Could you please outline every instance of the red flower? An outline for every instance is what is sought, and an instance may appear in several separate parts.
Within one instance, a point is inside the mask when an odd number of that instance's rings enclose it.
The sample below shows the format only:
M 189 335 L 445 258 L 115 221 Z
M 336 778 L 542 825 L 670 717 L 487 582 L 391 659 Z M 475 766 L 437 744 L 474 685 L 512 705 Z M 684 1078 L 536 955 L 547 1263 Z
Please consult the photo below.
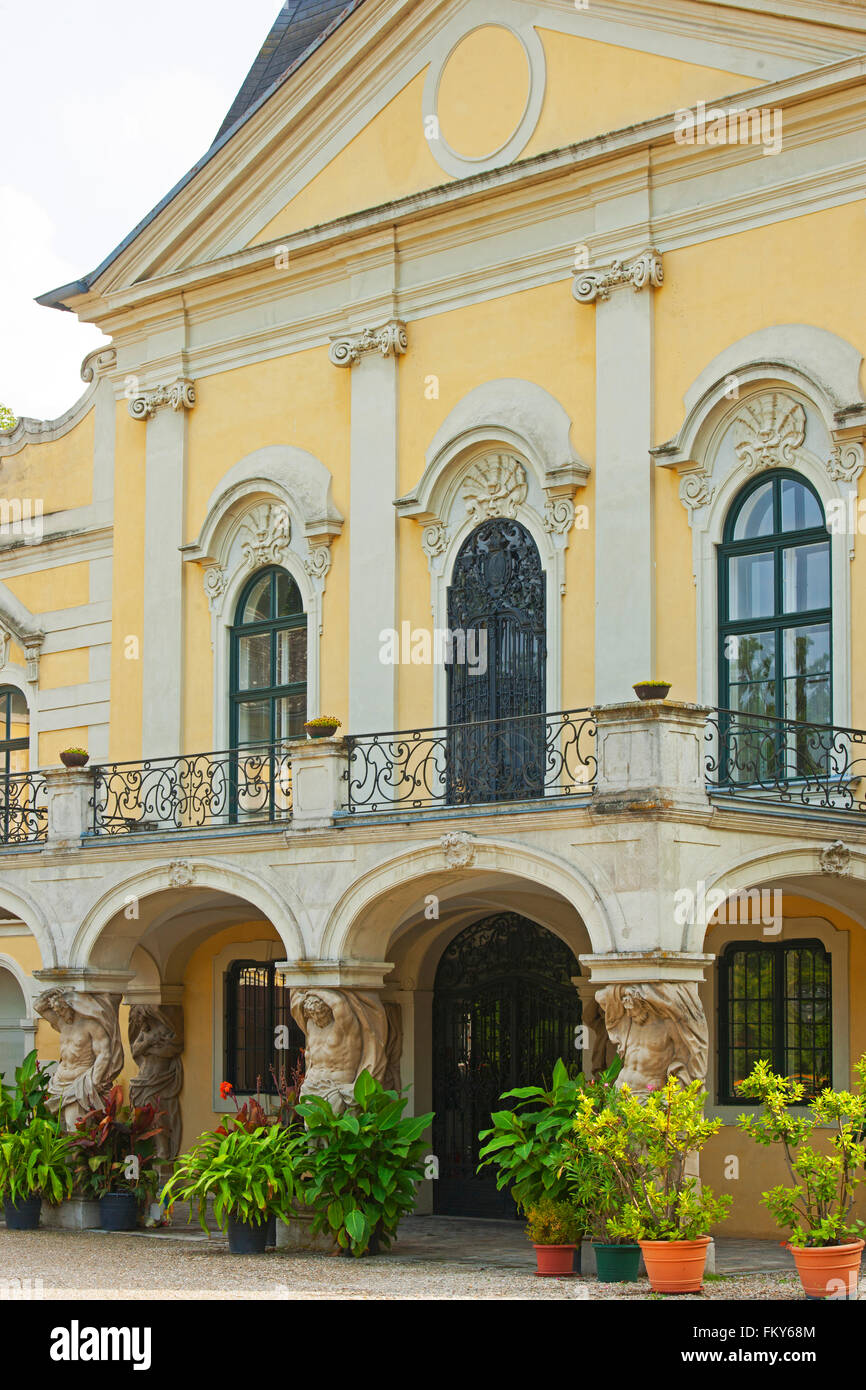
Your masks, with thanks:
M 224 1100 L 230 1097 L 233 1091 L 233 1084 L 224 1081 L 220 1085 L 220 1097 Z

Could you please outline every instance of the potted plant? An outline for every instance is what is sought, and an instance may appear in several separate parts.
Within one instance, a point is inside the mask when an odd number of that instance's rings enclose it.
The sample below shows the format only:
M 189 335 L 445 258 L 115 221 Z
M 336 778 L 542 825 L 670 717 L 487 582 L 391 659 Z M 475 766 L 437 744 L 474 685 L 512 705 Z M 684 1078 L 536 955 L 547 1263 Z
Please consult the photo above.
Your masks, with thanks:
M 496 1183 L 498 1191 L 509 1188 L 519 1210 L 524 1211 L 548 1198 L 573 1202 L 571 1175 L 564 1171 L 563 1165 L 572 1152 L 573 1124 L 579 1097 L 589 1095 L 596 1106 L 612 1093 L 614 1083 L 622 1067 L 622 1060 L 618 1057 L 594 1082 L 587 1080 L 582 1072 L 574 1076 L 560 1058 L 554 1066 L 549 1089 L 542 1086 L 521 1087 L 504 1093 L 500 1099 L 512 1105 L 491 1115 L 492 1128 L 482 1131 L 479 1170 L 490 1165 L 497 1170 Z
M 856 1094 L 827 1087 L 808 1102 L 809 1115 L 794 1115 L 789 1107 L 803 1104 L 804 1084 L 773 1073 L 767 1061 L 758 1061 L 749 1076 L 737 1085 L 738 1093 L 761 1103 L 761 1114 L 739 1116 L 739 1127 L 762 1145 L 780 1144 L 793 1185 L 779 1185 L 762 1195 L 762 1201 L 780 1227 L 791 1232 L 790 1248 L 807 1298 L 814 1299 L 856 1297 L 866 1223 L 851 1216 L 856 1189 L 863 1183 L 863 1143 L 866 1132 L 866 1055 L 855 1066 L 859 1086 Z M 827 1131 L 830 1152 L 820 1152 L 813 1143 L 821 1129 Z
M 526 1237 L 534 1244 L 537 1263 L 537 1275 L 544 1277 L 570 1277 L 574 1274 L 575 1251 L 579 1249 L 585 1226 L 585 1213 L 567 1201 L 543 1198 L 537 1204 L 527 1207 Z
M 33 1118 L 26 1127 L 0 1132 L 0 1192 L 3 1198 L 7 1228 L 15 1230 L 31 1230 L 38 1228 L 43 1200 L 55 1204 L 71 1194 L 73 1179 L 70 1163 L 71 1137 L 62 1132 L 57 1119 Z
M 671 687 L 671 683 L 660 679 L 639 681 L 633 685 L 633 689 L 639 700 L 644 701 L 666 699 Z
M 159 1113 L 153 1105 L 136 1106 L 124 1105 L 122 1087 L 116 1084 L 110 1092 L 104 1109 L 91 1111 L 77 1122 L 73 1137 L 76 1157 L 76 1187 L 97 1197 L 102 1230 L 120 1231 L 133 1230 L 137 1227 L 140 1207 L 145 1201 L 152 1201 L 159 1183 L 158 1164 L 155 1141 L 161 1130 Z
M 296 1108 L 306 1125 L 308 1150 L 304 1163 L 305 1170 L 304 1201 L 313 1211 L 313 1233 L 329 1232 L 341 1252 L 355 1256 L 372 1255 L 389 1248 L 402 1216 L 414 1210 L 417 1185 L 424 1175 L 422 1135 L 433 1120 L 432 1113 L 410 1118 L 402 1117 L 408 1098 L 385 1088 L 364 1069 L 354 1085 L 354 1106 L 339 1116 L 326 1099 L 313 1095 L 306 1096 Z
M 228 1133 L 204 1133 L 190 1151 L 175 1160 L 172 1173 L 160 1197 L 169 1214 L 178 1199 L 190 1203 L 190 1221 L 196 1211 L 202 1229 L 207 1233 L 206 1217 L 209 1197 L 213 1198 L 213 1214 L 219 1229 L 228 1233 L 231 1254 L 262 1254 L 266 1248 L 269 1217 L 286 1219 L 298 1190 L 297 1167 L 305 1156 L 306 1142 L 302 1131 L 273 1124 L 250 1130 L 230 1119 Z
M 341 721 L 333 716 L 320 716 L 314 719 L 305 722 L 304 727 L 309 738 L 314 740 L 333 736 L 341 725 Z
M 596 1259 L 597 1279 L 601 1282 L 635 1282 L 638 1278 L 641 1255 L 640 1245 L 628 1236 L 611 1234 L 610 1225 L 621 1215 L 625 1199 L 623 1190 L 613 1169 L 582 1143 L 573 1142 L 569 1145 L 570 1155 L 565 1161 L 564 1171 L 568 1177 L 570 1194 L 576 1206 L 584 1212 L 586 1233 L 591 1236 Z
M 705 1093 L 699 1080 L 685 1086 L 672 1075 L 663 1087 L 640 1100 L 624 1085 L 602 1108 L 595 1107 L 590 1096 L 581 1096 L 574 1126 L 576 1139 L 593 1153 L 619 1189 L 622 1204 L 618 1214 L 607 1218 L 607 1230 L 617 1241 L 639 1243 L 652 1289 L 661 1293 L 700 1291 L 712 1226 L 727 1216 L 732 1200 L 730 1196 L 717 1197 L 687 1170 L 688 1162 L 721 1127 L 721 1120 L 706 1120 L 703 1115 Z
M 60 752 L 60 758 L 62 763 L 69 769 L 78 768 L 83 768 L 89 762 L 89 752 L 85 749 L 77 747 L 70 747 Z

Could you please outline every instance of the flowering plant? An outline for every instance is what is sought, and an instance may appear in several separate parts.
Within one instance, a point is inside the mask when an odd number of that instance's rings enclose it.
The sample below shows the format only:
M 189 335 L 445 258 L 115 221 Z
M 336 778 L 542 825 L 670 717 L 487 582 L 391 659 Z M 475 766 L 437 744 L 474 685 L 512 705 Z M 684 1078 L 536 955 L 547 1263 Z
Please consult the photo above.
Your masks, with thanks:
M 337 728 L 341 727 L 341 721 L 334 716 L 327 716 L 324 715 L 305 721 L 305 728 Z

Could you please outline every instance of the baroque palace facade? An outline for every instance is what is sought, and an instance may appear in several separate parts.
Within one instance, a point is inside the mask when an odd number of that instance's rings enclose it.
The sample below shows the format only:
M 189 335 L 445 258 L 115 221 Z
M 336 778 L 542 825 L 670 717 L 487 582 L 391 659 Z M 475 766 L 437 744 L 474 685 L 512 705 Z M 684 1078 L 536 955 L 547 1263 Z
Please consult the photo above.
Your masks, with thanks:
M 31 1049 L 56 1059 L 75 1016 L 90 1039 L 120 1028 L 125 1081 L 156 1077 L 184 1146 L 229 1108 L 219 1085 L 266 1090 L 308 1032 L 308 1065 L 336 1096 L 363 1066 L 410 1086 L 412 1107 L 437 1111 L 431 1142 L 440 1180 L 423 1185 L 421 1209 L 493 1215 L 503 1210 L 489 1181 L 474 1177 L 475 1139 L 502 1089 L 539 1080 L 559 1055 L 597 1068 L 616 1045 L 638 1089 L 677 1075 L 706 1078 L 709 1111 L 726 1121 L 702 1162 L 706 1180 L 735 1196 L 727 1234 L 770 1233 L 758 1194 L 783 1176 L 773 1153 L 746 1153 L 734 1085 L 761 1055 L 811 1088 L 847 1084 L 866 1043 L 866 556 L 860 521 L 866 404 L 861 362 L 866 343 L 866 6 L 859 1 L 673 0 L 305 0 L 286 5 L 208 153 L 95 272 L 40 301 L 100 327 L 111 342 L 84 362 L 85 395 L 58 421 L 21 420 L 0 438 L 0 692 L 3 771 L 0 865 L 0 1069 Z M 336 737 L 304 740 L 304 720 L 331 712 L 343 722 Z M 633 683 L 664 676 L 668 699 L 638 702 Z M 59 767 L 61 750 L 86 747 L 86 768 Z

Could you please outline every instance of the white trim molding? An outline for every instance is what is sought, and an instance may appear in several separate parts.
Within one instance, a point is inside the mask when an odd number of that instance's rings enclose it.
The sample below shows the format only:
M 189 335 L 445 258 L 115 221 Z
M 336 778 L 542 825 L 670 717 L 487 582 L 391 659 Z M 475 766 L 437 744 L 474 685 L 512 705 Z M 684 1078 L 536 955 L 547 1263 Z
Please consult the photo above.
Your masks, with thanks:
M 693 537 L 693 568 L 697 591 L 697 700 L 714 706 L 718 699 L 718 618 L 717 551 L 731 504 L 745 483 L 759 472 L 782 467 L 801 473 L 814 487 L 828 516 L 828 506 L 847 508 L 864 466 L 863 440 L 866 435 L 866 403 L 859 398 L 860 354 L 853 347 L 825 331 L 800 324 L 760 331 L 725 350 L 701 373 L 685 397 L 687 414 L 677 437 L 652 450 L 657 465 L 680 472 L 680 499 L 687 510 Z M 829 527 L 831 570 L 834 724 L 848 725 L 851 717 L 851 561 L 855 537 Z
M 317 458 L 290 445 L 260 448 L 233 466 L 211 496 L 197 541 L 182 548 L 185 560 L 200 564 L 211 614 L 211 638 L 214 654 L 213 735 L 216 748 L 224 746 L 228 738 L 228 689 L 230 630 L 242 587 L 257 568 L 277 564 L 291 574 L 299 588 L 308 622 L 307 717 L 318 712 L 322 602 L 329 570 L 331 541 L 342 531 L 343 521 L 331 498 L 331 474 Z
M 447 592 L 457 555 L 470 532 L 489 517 L 507 516 L 523 523 L 536 544 L 547 579 L 548 662 L 546 684 L 548 708 L 560 708 L 562 696 L 562 597 L 565 591 L 565 553 L 575 518 L 574 495 L 586 484 L 590 470 L 570 444 L 571 419 L 563 408 L 544 388 L 522 379 L 500 379 L 483 384 L 468 393 L 448 415 L 428 447 L 423 475 L 412 492 L 394 501 L 399 516 L 414 519 L 422 528 L 421 543 L 428 560 L 431 577 L 431 604 L 434 628 L 447 628 Z M 445 670 L 437 669 L 434 685 L 434 724 L 445 722 Z
M 542 111 L 546 86 L 546 62 L 543 44 L 530 18 L 514 14 L 507 20 L 498 13 L 480 23 L 475 22 L 471 12 L 459 15 L 436 40 L 425 82 L 422 107 L 430 152 L 443 171 L 456 177 L 484 172 L 518 159 L 533 135 Z M 441 133 L 438 108 L 441 82 L 449 62 L 460 46 L 473 34 L 491 28 L 501 29 L 511 34 L 521 46 L 527 65 L 527 94 L 523 109 L 513 130 L 496 148 L 478 157 L 463 156 L 451 146 Z M 477 17 L 479 10 L 476 5 L 473 9 Z

